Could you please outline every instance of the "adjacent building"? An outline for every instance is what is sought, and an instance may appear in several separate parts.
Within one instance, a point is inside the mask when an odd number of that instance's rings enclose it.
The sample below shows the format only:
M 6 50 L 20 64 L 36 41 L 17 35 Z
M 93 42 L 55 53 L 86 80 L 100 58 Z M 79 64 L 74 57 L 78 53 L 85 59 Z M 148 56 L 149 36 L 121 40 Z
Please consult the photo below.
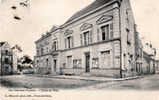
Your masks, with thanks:
M 35 68 L 37 73 L 44 74 L 54 74 L 77 75 L 86 75 L 88 74 L 94 76 L 114 77 L 115 78 L 135 76 L 141 71 L 139 71 L 141 64 L 141 58 L 143 57 L 142 48 L 142 44 L 137 42 L 137 38 L 138 34 L 136 31 L 136 26 L 131 6 L 129 0 L 95 0 L 94 2 L 76 13 L 61 26 L 54 26 L 51 30 L 44 34 L 43 34 L 41 38 L 35 42 L 36 44 L 36 51 L 37 53 L 35 57 Z
M 17 57 L 13 50 L 12 49 L 9 43 L 7 42 L 0 42 L 0 75 L 11 75 L 16 73 L 17 71 Z

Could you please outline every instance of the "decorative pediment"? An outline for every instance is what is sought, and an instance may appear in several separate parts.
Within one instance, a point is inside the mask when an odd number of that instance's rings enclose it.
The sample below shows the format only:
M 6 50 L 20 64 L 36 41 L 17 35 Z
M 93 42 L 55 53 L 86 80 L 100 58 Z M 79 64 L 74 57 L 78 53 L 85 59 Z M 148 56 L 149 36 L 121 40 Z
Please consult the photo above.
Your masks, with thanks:
M 67 36 L 68 35 L 72 34 L 73 32 L 73 30 L 71 30 L 67 29 L 64 34 Z
M 113 18 L 113 16 L 111 15 L 104 15 L 98 19 L 96 23 L 98 24 L 98 25 L 112 20 Z
M 93 25 L 88 23 L 84 23 L 80 28 L 81 31 L 83 31 L 93 27 Z

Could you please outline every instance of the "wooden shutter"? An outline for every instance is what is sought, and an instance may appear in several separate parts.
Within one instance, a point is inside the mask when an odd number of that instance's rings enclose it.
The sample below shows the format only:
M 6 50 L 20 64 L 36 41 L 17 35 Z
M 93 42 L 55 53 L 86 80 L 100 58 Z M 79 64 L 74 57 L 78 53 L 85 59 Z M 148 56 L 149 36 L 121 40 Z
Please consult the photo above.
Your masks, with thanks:
M 71 37 L 72 47 L 74 47 L 74 40 L 73 36 Z
M 101 41 L 100 40 L 100 35 L 99 35 L 100 33 L 100 29 L 98 27 L 97 32 L 97 42 Z
M 65 48 L 67 48 L 67 38 L 65 38 Z
M 92 34 L 92 30 L 90 30 L 89 35 L 89 42 L 91 45 L 92 41 L 92 37 L 93 39 Z
M 83 36 L 82 35 L 84 34 L 80 34 L 80 36 L 81 46 L 83 46 Z
M 110 39 L 114 38 L 113 37 L 113 23 L 111 23 L 110 26 Z
M 57 45 L 56 49 L 58 50 L 58 42 L 57 40 L 56 47 Z

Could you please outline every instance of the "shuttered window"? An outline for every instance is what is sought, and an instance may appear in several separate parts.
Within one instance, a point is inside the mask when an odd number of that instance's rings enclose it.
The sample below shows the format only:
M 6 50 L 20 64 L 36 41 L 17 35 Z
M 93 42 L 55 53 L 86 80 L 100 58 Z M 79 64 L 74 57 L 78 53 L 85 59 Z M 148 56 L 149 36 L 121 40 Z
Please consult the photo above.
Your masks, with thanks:
M 111 23 L 110 26 L 110 37 L 112 40 L 113 36 L 113 23 Z
M 65 48 L 67 48 L 67 39 L 65 37 Z
M 71 39 L 72 43 L 72 47 L 74 47 L 74 37 L 72 35 Z
M 83 46 L 83 34 L 80 34 L 80 38 L 81 46 Z
M 92 36 L 92 30 L 90 30 L 89 33 L 89 44 L 93 43 L 92 42 L 93 37 Z

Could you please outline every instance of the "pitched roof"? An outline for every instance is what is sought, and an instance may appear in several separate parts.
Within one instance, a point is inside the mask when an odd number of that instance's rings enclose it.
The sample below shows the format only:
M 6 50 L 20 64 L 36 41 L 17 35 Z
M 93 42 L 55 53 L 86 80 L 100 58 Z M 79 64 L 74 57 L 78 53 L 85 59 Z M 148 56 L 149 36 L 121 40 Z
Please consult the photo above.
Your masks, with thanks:
M 0 42 L 0 47 L 2 47 L 5 43 L 6 42 Z
M 102 6 L 112 0 L 95 0 L 94 2 L 89 5 L 85 8 L 81 10 L 76 13 L 71 17 L 67 20 L 65 24 L 70 22 L 77 18 L 78 18 L 96 9 L 97 9 L 97 8 Z

